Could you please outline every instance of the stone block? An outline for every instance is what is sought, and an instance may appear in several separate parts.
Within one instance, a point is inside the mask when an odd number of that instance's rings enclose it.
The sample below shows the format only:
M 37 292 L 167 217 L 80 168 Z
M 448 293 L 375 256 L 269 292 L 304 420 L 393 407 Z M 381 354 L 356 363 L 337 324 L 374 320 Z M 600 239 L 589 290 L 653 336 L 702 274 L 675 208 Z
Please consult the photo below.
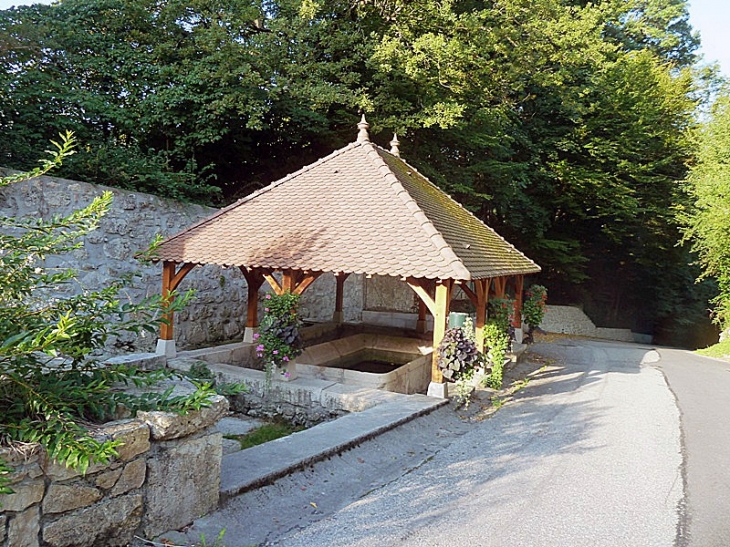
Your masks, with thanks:
M 43 531 L 43 542 L 50 547 L 94 547 L 98 546 L 113 547 L 119 547 L 126 546 L 132 542 L 135 531 L 139 526 L 143 511 L 143 497 L 139 495 L 125 495 L 100 502 L 90 507 L 63 515 L 57 520 L 46 525 Z
M 7 533 L 8 545 L 14 547 L 39 547 L 40 519 L 40 513 L 37 505 L 22 512 L 17 514 L 10 520 Z
M 7 517 L 4 515 L 0 515 L 0 543 L 4 541 L 6 539 L 7 535 Z
M 0 502 L 3 511 L 7 511 L 20 512 L 31 506 L 40 502 L 43 498 L 45 490 L 45 485 L 43 481 L 37 480 L 31 480 L 12 485 L 13 494 L 0 495 Z
M 165 440 L 174 439 L 190 435 L 214 424 L 228 411 L 228 400 L 222 396 L 214 396 L 209 406 L 181 415 L 171 412 L 154 411 L 148 412 L 138 412 L 137 417 L 149 425 L 153 440 Z
M 150 431 L 147 425 L 139 420 L 123 420 L 118 422 L 106 424 L 103 429 L 103 433 L 110 436 L 114 440 L 118 440 L 124 442 L 117 449 L 119 461 L 126 462 L 149 450 L 150 446 Z
M 102 497 L 102 493 L 96 488 L 78 484 L 59 484 L 53 483 L 49 487 L 43 502 L 42 508 L 44 514 L 64 513 L 72 510 L 91 505 L 98 501 Z
M 181 528 L 195 519 L 216 509 L 219 501 L 220 477 L 222 450 L 222 436 L 219 432 L 211 434 L 161 443 L 147 461 L 147 500 L 144 527 L 144 533 L 149 537 L 154 537 L 168 530 Z
M 128 463 L 124 468 L 119 479 L 116 483 L 111 493 L 112 496 L 117 496 L 141 487 L 144 483 L 146 474 L 146 464 L 145 459 L 141 458 Z
M 100 473 L 96 476 L 95 481 L 95 485 L 100 488 L 107 490 L 114 486 L 121 475 L 124 468 L 119 467 L 119 468 L 105 472 Z

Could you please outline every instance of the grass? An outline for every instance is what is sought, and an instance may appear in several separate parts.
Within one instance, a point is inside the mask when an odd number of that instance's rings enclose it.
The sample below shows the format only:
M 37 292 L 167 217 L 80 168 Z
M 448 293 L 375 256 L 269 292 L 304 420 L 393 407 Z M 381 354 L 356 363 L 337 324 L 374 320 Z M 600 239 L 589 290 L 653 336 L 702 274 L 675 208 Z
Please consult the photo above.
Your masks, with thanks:
M 700 350 L 696 350 L 697 354 L 709 357 L 713 357 L 722 359 L 730 361 L 730 339 L 727 339 L 719 343 Z
M 241 435 L 225 435 L 224 438 L 238 440 L 242 450 L 287 436 L 295 432 L 304 430 L 304 426 L 294 426 L 283 420 L 276 419 L 253 430 L 248 433 Z

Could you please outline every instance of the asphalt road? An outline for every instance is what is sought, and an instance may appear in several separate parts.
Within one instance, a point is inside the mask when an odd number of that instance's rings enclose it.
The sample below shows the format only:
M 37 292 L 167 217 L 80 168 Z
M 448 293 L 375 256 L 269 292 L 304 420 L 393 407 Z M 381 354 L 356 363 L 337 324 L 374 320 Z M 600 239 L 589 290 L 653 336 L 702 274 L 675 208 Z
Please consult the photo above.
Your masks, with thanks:
M 678 532 L 678 516 L 684 496 L 679 411 L 662 373 L 655 365 L 660 356 L 652 348 L 597 342 L 562 340 L 555 344 L 537 345 L 533 350 L 554 360 L 549 369 L 542 372 L 516 398 L 487 420 L 477 423 L 413 471 L 375 489 L 317 521 L 274 538 L 266 544 L 291 547 L 336 546 L 518 546 L 563 547 L 674 546 Z
M 664 373 L 671 389 L 676 396 L 681 412 L 684 464 L 683 473 L 686 485 L 686 500 L 680 516 L 680 527 L 676 547 L 730 547 L 730 428 L 730 363 L 697 356 L 688 352 L 669 349 L 658 349 L 661 359 L 657 364 Z

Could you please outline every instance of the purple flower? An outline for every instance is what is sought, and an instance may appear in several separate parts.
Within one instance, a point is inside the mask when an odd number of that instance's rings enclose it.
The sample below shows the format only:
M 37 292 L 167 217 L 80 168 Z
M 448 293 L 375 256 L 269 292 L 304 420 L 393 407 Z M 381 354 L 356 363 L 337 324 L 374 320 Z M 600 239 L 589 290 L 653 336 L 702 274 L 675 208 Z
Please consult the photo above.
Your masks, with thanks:
M 255 340 L 259 338 L 260 336 L 260 334 L 258 333 L 254 333 L 253 338 Z
M 285 378 L 289 378 L 290 377 L 290 373 L 288 371 L 286 371 L 282 373 Z
M 279 351 L 277 350 L 273 350 L 273 352 L 272 352 L 274 355 L 278 355 Z
M 288 356 L 285 355 L 283 358 L 283 361 L 288 362 L 290 361 L 288 360 L 290 360 Z
M 263 353 L 259 352 L 257 353 L 257 357 L 261 358 L 263 357 Z
M 266 349 L 265 348 L 263 344 L 259 344 L 256 349 L 257 352 L 262 352 Z

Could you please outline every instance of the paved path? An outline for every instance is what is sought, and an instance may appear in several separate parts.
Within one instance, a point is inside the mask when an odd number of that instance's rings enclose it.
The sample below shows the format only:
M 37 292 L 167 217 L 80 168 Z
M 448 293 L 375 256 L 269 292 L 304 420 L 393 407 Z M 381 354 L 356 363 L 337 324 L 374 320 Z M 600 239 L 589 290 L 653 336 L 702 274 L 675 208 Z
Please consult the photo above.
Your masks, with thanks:
M 727 416 L 730 409 L 730 363 L 697 356 L 689 352 L 669 349 L 658 349 L 661 358 L 658 365 L 665 374 L 671 388 L 677 398 L 682 415 L 683 444 L 685 459 L 684 475 L 687 487 L 686 505 L 681 516 L 681 532 L 678 538 L 677 547 L 730 547 L 730 432 L 730 421 Z
M 650 348 L 597 342 L 573 342 L 562 340 L 556 345 L 538 345 L 535 350 L 556 360 L 555 365 L 532 382 L 517 398 L 489 419 L 475 425 L 417 469 L 377 489 L 299 531 L 294 530 L 271 539 L 270 544 L 294 547 L 329 546 L 521 546 L 562 547 L 673 546 L 677 534 L 678 508 L 683 497 L 682 464 L 678 408 L 661 372 L 649 363 L 658 360 L 658 354 Z

